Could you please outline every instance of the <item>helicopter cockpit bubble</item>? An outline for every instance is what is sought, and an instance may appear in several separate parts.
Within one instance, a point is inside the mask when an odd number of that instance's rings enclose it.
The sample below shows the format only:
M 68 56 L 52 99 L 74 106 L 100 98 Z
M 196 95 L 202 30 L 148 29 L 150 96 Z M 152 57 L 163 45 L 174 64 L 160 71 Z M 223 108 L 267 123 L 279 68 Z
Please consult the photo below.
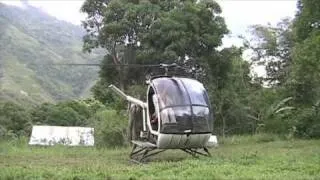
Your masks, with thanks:
M 150 84 L 155 95 L 151 98 L 157 97 L 158 101 L 154 102 L 155 106 L 159 106 L 159 108 L 155 108 L 159 117 L 158 116 L 159 125 L 158 132 L 164 134 L 196 134 L 211 133 L 213 121 L 210 110 L 210 106 L 207 94 L 205 89 L 201 83 L 195 80 L 187 78 L 169 77 L 157 77 L 159 78 L 152 79 Z

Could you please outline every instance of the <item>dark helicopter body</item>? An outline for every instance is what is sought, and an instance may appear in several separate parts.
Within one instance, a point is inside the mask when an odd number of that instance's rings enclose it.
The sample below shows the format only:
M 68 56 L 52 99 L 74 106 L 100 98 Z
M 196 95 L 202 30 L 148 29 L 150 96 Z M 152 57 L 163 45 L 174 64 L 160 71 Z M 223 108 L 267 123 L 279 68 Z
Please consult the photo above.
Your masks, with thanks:
M 169 76 L 159 76 L 151 78 L 147 81 L 147 101 L 143 102 L 125 94 L 113 85 L 110 86 L 112 89 L 131 103 L 130 110 L 129 126 L 131 138 L 133 145 L 133 150 L 130 156 L 134 159 L 141 161 L 150 156 L 148 153 L 154 150 L 160 150 L 159 152 L 168 149 L 180 149 L 193 155 L 199 154 L 204 155 L 210 155 L 207 149 L 208 145 L 208 141 L 212 135 L 213 123 L 213 115 L 207 93 L 202 83 L 194 79 L 181 77 Z M 203 149 L 206 153 L 199 152 L 198 149 Z

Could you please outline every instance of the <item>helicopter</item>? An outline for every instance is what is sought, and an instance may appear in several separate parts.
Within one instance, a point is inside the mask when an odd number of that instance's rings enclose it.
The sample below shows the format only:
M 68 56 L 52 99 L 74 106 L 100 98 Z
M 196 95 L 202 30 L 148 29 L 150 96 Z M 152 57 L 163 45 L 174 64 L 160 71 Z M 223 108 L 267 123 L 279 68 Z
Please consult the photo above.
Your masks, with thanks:
M 172 64 L 148 65 L 132 65 L 138 67 L 157 67 L 166 71 L 163 75 L 151 75 L 147 77 L 146 83 L 147 87 L 146 92 L 146 102 L 126 94 L 113 84 L 108 87 L 118 95 L 128 102 L 129 120 L 128 134 L 129 134 L 132 146 L 132 150 L 129 156 L 131 161 L 138 163 L 144 162 L 150 157 L 170 149 L 177 150 L 181 150 L 195 157 L 198 155 L 207 156 L 211 156 L 208 149 L 217 145 L 217 139 L 213 134 L 213 112 L 206 89 L 203 84 L 194 78 L 174 74 L 169 74 L 169 71 L 174 72 L 178 69 L 186 69 L 174 63 Z M 97 66 L 100 64 L 63 64 L 61 65 L 92 66 Z
M 160 67 L 166 70 L 165 75 L 151 76 L 146 80 L 147 87 L 146 96 L 146 102 L 128 95 L 112 84 L 108 86 L 118 95 L 130 103 L 129 128 L 131 135 L 132 150 L 130 154 L 130 159 L 135 162 L 143 162 L 148 158 L 169 149 L 178 149 L 194 156 L 198 155 L 211 156 L 208 148 L 212 147 L 215 140 L 212 134 L 213 128 L 213 113 L 207 92 L 202 83 L 195 79 L 187 77 L 183 77 L 167 74 L 168 70 L 173 67 L 177 67 L 177 64 L 161 64 Z

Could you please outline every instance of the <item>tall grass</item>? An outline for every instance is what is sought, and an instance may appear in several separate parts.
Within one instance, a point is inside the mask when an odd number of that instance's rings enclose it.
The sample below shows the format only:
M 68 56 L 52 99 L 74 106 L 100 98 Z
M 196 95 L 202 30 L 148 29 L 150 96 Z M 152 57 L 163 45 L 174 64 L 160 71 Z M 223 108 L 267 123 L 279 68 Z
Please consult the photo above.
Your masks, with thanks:
M 228 136 L 224 138 L 223 137 L 219 138 L 218 139 L 219 144 L 223 145 L 237 144 L 250 144 L 261 143 L 277 141 L 283 140 L 287 139 L 283 136 L 281 136 L 274 134 L 258 133 L 260 134 L 250 135 L 236 135 Z
M 11 141 L 0 141 L 0 179 L 320 179 L 320 140 L 298 140 L 298 139 L 287 141 L 274 135 L 261 134 L 256 136 L 234 136 L 223 139 L 219 138 L 220 145 L 216 148 L 210 150 L 212 157 L 206 157 L 194 158 L 178 150 L 169 150 L 150 159 L 149 163 L 140 165 L 130 163 L 128 158 L 131 148 L 114 148 L 76 147 L 66 147 L 62 146 L 44 147 L 31 146 L 27 145 L 28 139 L 24 138 L 18 139 Z

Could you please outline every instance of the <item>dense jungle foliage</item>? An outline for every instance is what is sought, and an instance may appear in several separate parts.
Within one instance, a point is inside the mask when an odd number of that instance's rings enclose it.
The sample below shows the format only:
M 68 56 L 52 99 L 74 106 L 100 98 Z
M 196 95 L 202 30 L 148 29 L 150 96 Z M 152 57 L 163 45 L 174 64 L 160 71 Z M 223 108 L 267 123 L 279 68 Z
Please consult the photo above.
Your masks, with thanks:
M 86 0 L 81 10 L 89 15 L 83 25 L 87 33 L 84 37 L 84 50 L 90 52 L 97 48 L 103 48 L 108 52 L 102 62 L 100 73 L 100 79 L 92 89 L 95 99 L 79 101 L 70 101 L 53 104 L 48 103 L 32 107 L 26 107 L 9 102 L 2 102 L 0 109 L 0 130 L 1 136 L 13 137 L 30 133 L 30 127 L 34 124 L 63 125 L 74 126 L 90 126 L 95 127 L 99 145 L 126 145 L 126 129 L 127 125 L 126 104 L 107 89 L 107 85 L 113 83 L 129 94 L 138 97 L 143 97 L 146 91 L 144 83 L 145 76 L 153 71 L 148 68 L 117 68 L 108 66 L 108 64 L 143 64 L 174 63 L 198 70 L 193 76 L 203 82 L 208 91 L 214 111 L 214 133 L 219 135 L 271 133 L 287 137 L 320 138 L 320 1 L 314 0 L 299 0 L 297 4 L 297 12 L 294 19 L 284 19 L 276 26 L 253 25 L 250 29 L 254 38 L 249 40 L 244 38 L 244 47 L 233 47 L 221 49 L 222 39 L 228 32 L 224 19 L 221 15 L 221 8 L 216 2 L 205 0 L 196 1 L 192 0 L 183 1 L 131 0 Z M 266 77 L 258 77 L 249 72 L 255 64 L 265 65 L 267 73 Z M 251 60 L 242 59 L 243 52 L 248 50 L 252 52 Z

